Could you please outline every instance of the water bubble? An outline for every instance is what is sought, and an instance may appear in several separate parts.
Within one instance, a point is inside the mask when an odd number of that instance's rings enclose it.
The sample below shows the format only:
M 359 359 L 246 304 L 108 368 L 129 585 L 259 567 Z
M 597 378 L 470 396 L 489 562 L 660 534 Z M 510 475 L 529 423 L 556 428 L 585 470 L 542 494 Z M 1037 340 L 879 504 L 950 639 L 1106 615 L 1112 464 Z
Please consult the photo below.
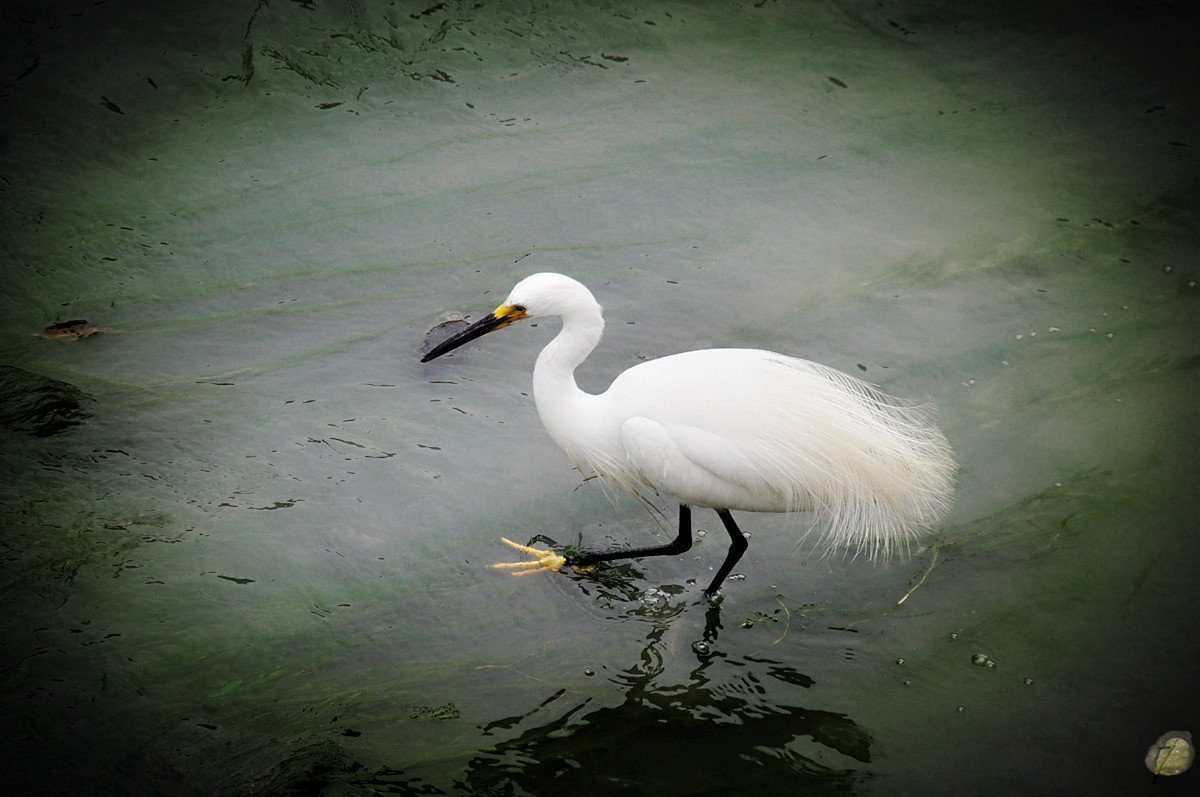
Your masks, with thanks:
M 973 665 L 982 667 L 995 668 L 995 662 L 987 655 L 983 653 L 975 653 L 971 659 Z
M 754 626 L 754 622 L 751 620 L 747 620 L 740 624 L 742 628 L 751 628 Z
M 692 644 L 692 649 L 697 655 L 706 656 L 712 654 L 711 645 L 707 642 L 703 640 L 698 640 Z
M 911 679 L 906 679 L 901 683 L 905 686 L 910 686 L 912 683 Z
M 959 638 L 959 634 L 957 632 L 953 632 L 949 635 L 951 640 L 956 640 Z
M 734 574 L 729 577 L 729 580 L 734 581 L 744 581 L 747 577 L 743 574 Z
M 966 707 L 962 705 L 958 705 L 956 710 L 959 712 L 964 712 Z
M 656 588 L 649 588 L 643 594 L 640 601 L 645 605 L 651 607 L 659 607 L 665 605 L 670 597 L 666 593 Z
M 1168 264 L 1163 266 L 1163 268 L 1165 272 L 1169 273 L 1173 271 L 1173 266 Z
M 897 658 L 896 660 L 896 664 L 898 665 L 902 665 L 906 662 L 904 658 Z
M 595 676 L 595 672 L 592 668 L 588 667 L 584 669 L 585 676 L 590 677 Z
M 1023 683 L 1028 686 L 1032 686 L 1034 682 L 1035 681 L 1031 678 L 1027 677 L 1023 679 Z
M 1058 327 L 1054 326 L 1047 327 L 1047 331 L 1053 333 L 1059 332 L 1062 330 Z

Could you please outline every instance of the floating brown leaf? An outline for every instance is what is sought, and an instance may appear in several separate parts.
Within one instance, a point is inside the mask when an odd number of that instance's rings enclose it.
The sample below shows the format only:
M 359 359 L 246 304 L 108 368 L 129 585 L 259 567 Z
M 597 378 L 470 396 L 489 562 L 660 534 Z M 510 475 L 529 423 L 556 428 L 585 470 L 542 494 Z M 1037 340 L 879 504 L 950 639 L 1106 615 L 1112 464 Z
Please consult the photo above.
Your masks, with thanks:
M 1170 731 L 1159 738 L 1148 751 L 1145 760 L 1146 765 L 1154 775 L 1176 775 L 1185 772 L 1191 765 L 1196 755 L 1190 732 L 1183 731 Z

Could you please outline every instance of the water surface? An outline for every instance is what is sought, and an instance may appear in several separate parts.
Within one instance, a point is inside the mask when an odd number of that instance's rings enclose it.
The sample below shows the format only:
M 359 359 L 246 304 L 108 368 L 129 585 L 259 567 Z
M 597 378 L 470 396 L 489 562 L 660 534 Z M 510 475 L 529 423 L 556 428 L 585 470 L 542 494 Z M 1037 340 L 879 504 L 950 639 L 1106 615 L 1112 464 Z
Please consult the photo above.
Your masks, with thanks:
M 900 3 L 219 3 L 184 12 L 116 1 L 31 5 L 4 14 L 0 191 L 5 289 L 0 300 L 0 515 L 3 531 L 5 773 L 29 793 L 338 794 L 1081 793 L 1186 791 L 1195 773 L 1152 782 L 1141 757 L 1164 731 L 1196 729 L 1197 394 L 1197 111 L 1190 7 L 1054 3 L 1026 12 L 1004 4 Z M 706 537 L 684 558 L 630 563 L 603 573 L 510 578 L 485 566 L 510 557 L 499 536 L 607 546 L 663 540 L 674 522 L 582 480 L 539 427 L 528 376 L 555 323 L 513 328 L 443 361 L 417 362 L 427 331 L 447 318 L 490 311 L 521 276 L 557 269 L 587 282 L 605 308 L 609 332 L 578 377 L 592 391 L 637 360 L 705 346 L 760 346 L 823 362 L 935 406 L 961 467 L 954 511 L 922 550 L 888 565 L 823 553 L 801 537 L 809 519 L 745 514 L 752 545 L 715 607 L 699 598 L 724 552 L 715 514 L 695 512 Z M 78 318 L 110 330 L 82 340 L 44 340 L 39 330 Z

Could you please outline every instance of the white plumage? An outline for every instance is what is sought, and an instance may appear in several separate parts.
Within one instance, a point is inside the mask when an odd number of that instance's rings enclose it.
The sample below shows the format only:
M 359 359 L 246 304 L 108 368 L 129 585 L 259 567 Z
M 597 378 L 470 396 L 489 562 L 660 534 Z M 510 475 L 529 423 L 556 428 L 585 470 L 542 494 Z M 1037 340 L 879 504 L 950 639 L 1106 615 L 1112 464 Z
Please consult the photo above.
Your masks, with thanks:
M 677 498 L 686 511 L 687 505 L 717 508 L 735 545 L 706 594 L 714 593 L 746 545 L 727 510 L 770 512 L 816 511 L 825 515 L 824 539 L 829 546 L 854 546 L 876 557 L 905 546 L 942 517 L 949 505 L 955 468 L 948 443 L 923 410 L 892 398 L 864 382 L 819 364 L 757 349 L 712 349 L 688 352 L 641 363 L 620 374 L 606 391 L 594 396 L 578 388 L 573 373 L 600 341 L 604 325 L 600 306 L 584 285 L 561 274 L 543 273 L 524 278 L 495 312 L 428 352 L 425 362 L 481 335 L 525 317 L 560 316 L 563 329 L 541 352 L 534 367 L 533 388 L 539 415 L 552 438 L 584 473 L 593 472 L 643 498 L 647 489 Z M 669 546 L 585 555 L 567 564 L 680 552 L 690 547 L 690 513 L 681 510 L 680 538 Z

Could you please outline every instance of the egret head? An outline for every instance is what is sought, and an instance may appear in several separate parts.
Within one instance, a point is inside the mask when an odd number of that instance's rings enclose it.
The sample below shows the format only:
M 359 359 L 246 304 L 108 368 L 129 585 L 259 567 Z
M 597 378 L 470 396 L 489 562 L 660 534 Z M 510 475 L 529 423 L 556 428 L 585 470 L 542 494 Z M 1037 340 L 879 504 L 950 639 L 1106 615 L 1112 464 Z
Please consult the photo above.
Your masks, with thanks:
M 583 314 L 599 316 L 600 308 L 590 291 L 580 282 L 564 275 L 546 272 L 530 275 L 516 285 L 502 304 L 491 313 L 436 346 L 422 357 L 422 362 L 427 362 L 487 333 L 506 327 L 521 319 L 554 316 L 571 317 Z
M 531 275 L 518 282 L 496 313 L 507 308 L 519 308 L 524 317 L 567 316 L 590 310 L 598 306 L 591 292 L 581 283 L 574 279 L 558 273 L 543 272 Z

